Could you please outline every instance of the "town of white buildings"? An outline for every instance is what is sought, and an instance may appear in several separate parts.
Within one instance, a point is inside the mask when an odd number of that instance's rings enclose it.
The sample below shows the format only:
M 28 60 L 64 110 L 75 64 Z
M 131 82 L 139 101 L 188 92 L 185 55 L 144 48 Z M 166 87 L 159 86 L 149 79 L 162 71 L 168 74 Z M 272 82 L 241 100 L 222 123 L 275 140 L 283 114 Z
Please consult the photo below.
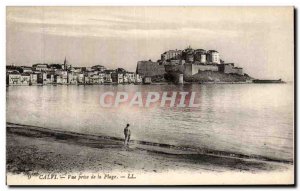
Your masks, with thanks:
M 70 64 L 68 64 L 66 57 L 63 64 L 35 64 L 31 66 L 16 66 L 10 65 L 6 67 L 6 81 L 8 86 L 17 85 L 45 85 L 49 84 L 76 85 L 111 84 L 120 84 L 141 83 L 142 79 L 140 75 L 133 72 L 128 72 L 122 68 L 114 69 L 108 69 L 101 65 L 97 65 L 90 67 L 74 67 Z

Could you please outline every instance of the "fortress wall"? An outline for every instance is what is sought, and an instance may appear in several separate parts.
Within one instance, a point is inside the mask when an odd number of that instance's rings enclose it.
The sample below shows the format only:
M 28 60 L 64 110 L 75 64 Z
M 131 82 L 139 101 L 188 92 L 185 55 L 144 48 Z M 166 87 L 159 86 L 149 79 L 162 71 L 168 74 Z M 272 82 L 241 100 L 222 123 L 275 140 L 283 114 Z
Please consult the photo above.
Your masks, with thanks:
M 150 77 L 160 75 L 164 75 L 165 73 L 165 69 L 164 65 L 159 65 L 159 63 L 150 61 L 139 61 L 137 65 L 137 74 L 141 75 L 143 77 L 148 76 Z
M 235 69 L 237 74 L 242 75 L 244 75 L 243 70 L 242 68 L 237 68 Z
M 232 64 L 226 64 L 228 65 L 224 65 L 224 73 L 229 74 L 236 74 L 243 75 L 243 69 L 241 68 L 234 67 L 234 65 Z
M 165 65 L 165 71 L 171 73 L 175 73 L 173 72 L 178 73 L 184 73 L 185 69 L 184 65 Z
M 228 65 L 224 65 L 224 73 L 228 74 L 233 73 L 235 73 L 234 66 L 230 64 Z
M 219 70 L 218 66 L 214 65 L 201 65 L 189 64 L 185 64 L 185 75 L 192 75 L 197 74 L 199 70 L 202 71 L 219 71 Z

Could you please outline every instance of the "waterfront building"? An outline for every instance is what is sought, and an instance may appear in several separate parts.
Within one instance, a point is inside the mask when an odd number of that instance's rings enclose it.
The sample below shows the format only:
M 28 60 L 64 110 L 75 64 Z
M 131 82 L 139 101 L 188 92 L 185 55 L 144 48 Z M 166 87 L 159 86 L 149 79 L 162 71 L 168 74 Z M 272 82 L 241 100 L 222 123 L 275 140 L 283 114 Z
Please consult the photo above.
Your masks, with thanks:
M 68 84 L 68 71 L 62 70 L 58 70 L 54 72 L 56 73 L 55 74 L 59 76 L 58 78 L 57 76 L 57 80 L 59 80 L 61 84 Z
M 77 73 L 77 82 L 80 84 L 84 83 L 84 74 L 80 73 Z
M 68 84 L 71 84 L 71 81 L 73 81 L 73 76 L 72 72 L 68 72 L 67 75 L 67 80 Z
M 98 75 L 93 75 L 89 77 L 89 84 L 100 84 L 100 76 Z
M 50 84 L 54 83 L 54 73 L 46 73 L 47 79 L 47 84 Z
M 147 76 L 143 78 L 143 83 L 146 84 L 151 84 L 152 82 L 152 81 L 151 77 Z
M 135 75 L 136 79 L 135 77 L 135 83 L 142 83 L 142 77 L 138 74 Z
M 61 83 L 64 84 L 68 84 L 68 79 L 67 78 L 63 78 L 62 76 L 61 81 Z
M 19 85 L 20 83 L 21 78 L 21 74 L 19 72 L 15 71 L 14 72 L 8 73 L 7 76 L 7 84 L 10 85 Z
M 68 73 L 67 77 L 68 75 L 67 80 L 68 84 L 77 84 L 77 76 L 72 73 L 74 72 L 68 72 Z
M 37 74 L 35 73 L 31 73 L 30 76 L 30 84 L 32 85 L 36 85 L 37 83 Z
M 99 83 L 101 84 L 105 83 L 104 82 L 105 73 L 104 72 L 100 72 L 98 73 L 99 79 Z
M 89 84 L 90 82 L 90 77 L 88 76 L 84 76 L 84 84 Z
M 118 79 L 117 83 L 120 84 L 124 83 L 123 77 L 123 73 L 117 73 Z
M 123 73 L 123 83 L 129 83 L 129 77 L 127 73 Z
M 125 73 L 127 80 L 128 83 L 135 83 L 136 81 L 136 77 L 134 72 L 129 72 Z
M 54 82 L 57 84 L 63 84 L 62 79 L 62 77 L 60 75 L 56 74 L 54 76 Z
M 37 83 L 39 84 L 46 85 L 47 83 L 47 73 L 45 72 L 41 72 L 37 73 Z
M 18 85 L 30 85 L 30 74 L 28 73 L 23 73 L 22 75 L 21 73 L 20 80 L 20 84 Z
M 112 81 L 113 83 L 122 84 L 124 82 L 123 79 L 123 73 L 120 73 L 114 72 L 112 73 L 111 74 Z
M 105 71 L 104 78 L 104 83 L 112 83 L 111 72 L 107 71 Z

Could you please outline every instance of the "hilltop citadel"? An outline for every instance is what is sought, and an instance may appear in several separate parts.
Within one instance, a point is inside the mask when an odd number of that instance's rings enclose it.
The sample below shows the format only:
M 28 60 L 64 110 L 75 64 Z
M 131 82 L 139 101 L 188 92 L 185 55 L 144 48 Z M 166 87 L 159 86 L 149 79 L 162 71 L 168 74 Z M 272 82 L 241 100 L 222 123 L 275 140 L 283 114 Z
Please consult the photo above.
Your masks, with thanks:
M 149 77 L 152 79 L 160 79 L 162 75 L 167 79 L 180 82 L 187 81 L 185 82 L 194 81 L 206 81 L 223 82 L 221 81 L 230 82 L 238 82 L 236 81 L 245 82 L 249 82 L 252 78 L 243 72 L 243 68 L 234 66 L 234 63 L 225 63 L 225 61 L 220 58 L 219 52 L 215 50 L 193 49 L 189 47 L 183 50 L 170 50 L 165 52 L 161 55 L 161 59 L 155 62 L 150 60 L 146 61 L 139 61 L 137 65 L 137 73 L 144 77 Z

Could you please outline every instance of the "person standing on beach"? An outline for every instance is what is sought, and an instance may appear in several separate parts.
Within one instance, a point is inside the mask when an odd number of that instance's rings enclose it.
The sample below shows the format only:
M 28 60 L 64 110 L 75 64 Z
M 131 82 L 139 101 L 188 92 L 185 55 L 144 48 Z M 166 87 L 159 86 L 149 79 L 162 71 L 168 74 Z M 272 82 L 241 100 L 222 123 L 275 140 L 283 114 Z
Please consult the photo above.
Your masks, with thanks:
M 130 131 L 129 126 L 130 126 L 128 123 L 124 129 L 124 133 L 125 137 L 124 144 L 126 146 L 128 146 L 130 139 L 131 132 Z

